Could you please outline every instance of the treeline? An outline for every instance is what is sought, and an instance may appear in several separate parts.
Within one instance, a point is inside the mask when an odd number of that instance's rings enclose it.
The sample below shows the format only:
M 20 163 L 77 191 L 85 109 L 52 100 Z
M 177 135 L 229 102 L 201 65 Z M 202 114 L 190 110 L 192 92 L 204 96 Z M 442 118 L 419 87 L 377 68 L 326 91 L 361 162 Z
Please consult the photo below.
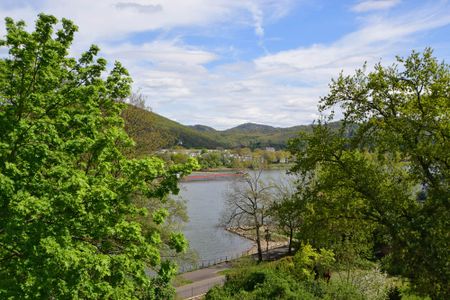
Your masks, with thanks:
M 158 151 L 155 155 L 161 158 L 165 161 L 171 164 L 175 163 L 184 163 L 193 158 L 197 160 L 202 170 L 203 169 L 225 168 L 244 169 L 254 169 L 262 166 L 267 167 L 278 164 L 286 164 L 292 161 L 292 156 L 288 151 L 280 150 L 276 150 L 272 148 L 264 149 L 257 149 L 253 151 L 249 148 L 243 148 L 228 150 L 218 150 L 204 149 L 200 150 L 192 149 L 185 149 L 181 147 L 176 147 L 173 149 L 167 149 Z

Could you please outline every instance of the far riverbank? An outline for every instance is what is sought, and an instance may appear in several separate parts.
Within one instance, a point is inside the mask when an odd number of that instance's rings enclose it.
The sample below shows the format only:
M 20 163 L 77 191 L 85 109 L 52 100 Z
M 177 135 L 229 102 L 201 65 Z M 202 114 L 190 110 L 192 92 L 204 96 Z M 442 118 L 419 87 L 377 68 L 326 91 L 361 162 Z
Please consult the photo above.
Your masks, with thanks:
M 224 180 L 238 178 L 242 176 L 253 169 L 232 168 L 228 168 L 224 167 L 225 168 L 214 168 L 206 169 L 199 171 L 192 172 L 191 174 L 181 179 L 182 182 L 214 180 Z M 265 171 L 288 171 L 292 166 L 292 164 L 271 164 L 262 169 Z
M 262 166 L 263 171 L 264 170 L 288 170 L 292 168 L 295 164 L 293 163 L 273 163 L 275 164 L 270 164 Z M 212 168 L 202 169 L 198 172 L 237 172 L 251 170 L 253 169 L 249 168 L 236 168 L 220 167 L 218 168 Z

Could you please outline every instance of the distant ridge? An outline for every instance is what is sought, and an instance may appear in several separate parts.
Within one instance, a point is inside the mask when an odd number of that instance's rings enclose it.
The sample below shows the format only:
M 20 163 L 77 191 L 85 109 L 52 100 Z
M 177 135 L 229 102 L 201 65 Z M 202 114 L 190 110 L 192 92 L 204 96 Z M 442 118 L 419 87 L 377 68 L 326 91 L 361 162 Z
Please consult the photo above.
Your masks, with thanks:
M 128 105 L 122 115 L 125 121 L 125 127 L 127 132 L 135 141 L 137 145 L 136 149 L 137 155 L 144 155 L 155 152 L 159 149 L 172 147 L 178 145 L 188 148 L 203 148 L 212 149 L 223 148 L 228 149 L 241 147 L 258 148 L 273 147 L 277 149 L 282 149 L 286 147 L 289 139 L 297 136 L 300 131 L 307 132 L 312 130 L 312 125 L 302 125 L 286 128 L 274 127 L 267 125 L 252 123 L 246 123 L 226 130 L 220 131 L 208 126 L 197 124 L 199 125 L 186 126 L 150 111 L 140 108 L 134 106 Z
M 217 131 L 217 130 L 211 127 L 203 125 L 198 124 L 196 125 L 187 126 L 190 127 L 198 131 L 202 131 L 211 132 Z
M 257 133 L 272 133 L 277 131 L 277 130 L 283 130 L 280 128 L 277 128 L 267 125 L 252 123 L 245 123 L 226 130 L 223 132 L 231 132 L 229 133 L 236 132 Z

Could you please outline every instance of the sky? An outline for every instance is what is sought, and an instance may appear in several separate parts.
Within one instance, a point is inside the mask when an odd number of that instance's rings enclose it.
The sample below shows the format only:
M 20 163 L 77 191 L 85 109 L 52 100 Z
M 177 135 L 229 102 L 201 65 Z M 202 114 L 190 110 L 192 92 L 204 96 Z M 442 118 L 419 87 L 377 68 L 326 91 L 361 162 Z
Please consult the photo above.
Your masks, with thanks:
M 144 95 L 148 106 L 155 112 L 186 125 L 203 124 L 222 130 L 247 122 L 283 127 L 312 123 L 318 116 L 317 106 L 320 98 L 328 94 L 328 84 L 342 72 L 349 75 L 366 62 L 370 69 L 377 61 L 387 66 L 393 63 L 396 55 L 407 56 L 412 50 L 421 51 L 426 47 L 433 47 L 436 58 L 450 62 L 450 2 L 441 0 L 239 0 L 0 0 L 0 18 L 10 17 L 26 21 L 31 31 L 37 15 L 41 12 L 73 20 L 79 29 L 71 49 L 71 55 L 78 56 L 92 44 L 98 45 L 102 50 L 100 55 L 112 64 L 117 59 L 128 69 L 133 79 L 133 90 Z M 1 24 L 0 35 L 5 35 L 5 25 Z

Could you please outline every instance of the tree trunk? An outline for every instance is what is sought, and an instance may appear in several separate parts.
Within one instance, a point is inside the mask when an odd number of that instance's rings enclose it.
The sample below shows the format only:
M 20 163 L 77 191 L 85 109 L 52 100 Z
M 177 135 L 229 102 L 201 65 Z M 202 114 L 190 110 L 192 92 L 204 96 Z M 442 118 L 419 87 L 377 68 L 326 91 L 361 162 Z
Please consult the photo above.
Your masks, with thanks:
M 293 230 L 291 227 L 289 237 L 288 251 L 288 255 L 291 255 L 292 242 L 293 236 Z
M 258 257 L 258 261 L 261 262 L 262 260 L 262 251 L 261 244 L 260 231 L 260 227 L 258 224 L 256 227 L 256 239 L 257 245 Z

